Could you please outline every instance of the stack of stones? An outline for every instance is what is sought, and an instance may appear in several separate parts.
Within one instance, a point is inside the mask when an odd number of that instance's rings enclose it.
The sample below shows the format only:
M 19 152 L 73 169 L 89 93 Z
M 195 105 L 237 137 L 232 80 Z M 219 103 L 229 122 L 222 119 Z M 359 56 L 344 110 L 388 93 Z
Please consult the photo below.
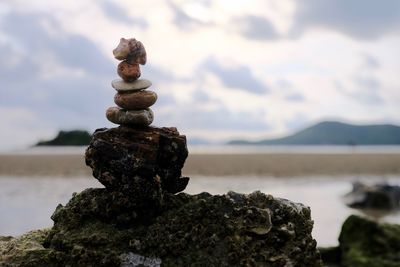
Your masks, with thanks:
M 118 74 L 122 79 L 112 80 L 112 87 L 117 90 L 114 100 L 118 107 L 111 107 L 107 109 L 106 116 L 108 120 L 121 126 L 114 128 L 102 128 L 95 131 L 90 144 L 86 151 L 86 164 L 92 168 L 94 177 L 104 185 L 115 200 L 114 203 L 118 203 L 117 198 L 122 202 L 129 200 L 130 207 L 135 206 L 134 210 L 138 214 L 149 215 L 151 210 L 156 211 L 162 204 L 164 193 L 177 193 L 184 190 L 189 181 L 189 177 L 181 177 L 181 171 L 188 154 L 185 136 L 180 134 L 175 127 L 147 127 L 153 122 L 153 112 L 149 107 L 153 105 L 157 99 L 156 93 L 145 89 L 151 87 L 151 82 L 140 78 L 140 66 L 146 63 L 146 52 L 142 43 L 133 38 L 129 39 L 121 38 L 119 44 L 113 51 L 114 57 L 122 61 L 118 66 Z
M 107 119 L 113 123 L 127 126 L 142 127 L 150 125 L 153 121 L 154 116 L 152 111 L 149 107 L 153 105 L 157 99 L 157 95 L 154 91 L 145 90 L 151 86 L 151 81 L 144 79 L 139 79 L 141 74 L 140 69 L 140 64 L 142 65 L 146 64 L 146 52 L 143 44 L 135 39 L 129 39 L 121 38 L 118 46 L 113 51 L 114 57 L 117 59 L 122 61 L 118 66 L 117 73 L 123 79 L 117 79 L 112 81 L 112 87 L 117 90 L 114 100 L 115 104 L 119 107 L 111 107 L 107 109 L 106 114 Z

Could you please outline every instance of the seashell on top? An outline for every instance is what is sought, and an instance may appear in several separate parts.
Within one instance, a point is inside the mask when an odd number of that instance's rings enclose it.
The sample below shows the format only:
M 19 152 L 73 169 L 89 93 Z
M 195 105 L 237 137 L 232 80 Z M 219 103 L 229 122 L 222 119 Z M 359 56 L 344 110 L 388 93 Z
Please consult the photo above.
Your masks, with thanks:
M 147 55 L 144 47 L 142 43 L 133 38 L 129 39 L 121 38 L 119 43 L 117 47 L 113 50 L 113 54 L 116 59 L 121 60 L 126 60 L 131 64 L 135 63 L 143 65 L 146 64 L 147 59 Z

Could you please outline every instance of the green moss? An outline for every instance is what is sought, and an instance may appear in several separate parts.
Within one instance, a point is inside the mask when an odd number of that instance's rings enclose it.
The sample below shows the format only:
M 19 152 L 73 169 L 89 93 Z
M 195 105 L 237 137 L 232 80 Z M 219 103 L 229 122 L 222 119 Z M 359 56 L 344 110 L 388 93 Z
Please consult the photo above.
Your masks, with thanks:
M 61 258 L 57 256 L 57 252 L 43 247 L 43 243 L 48 234 L 51 229 L 46 229 L 42 230 L 38 230 L 29 232 L 19 237 L 14 238 L 2 239 L 0 241 L 0 266 L 21 267 L 25 267 L 56 266 L 60 266 Z
M 352 267 L 365 266 L 378 267 L 394 267 L 400 265 L 400 225 L 386 224 L 381 224 L 353 215 L 344 222 L 339 239 L 342 256 L 342 265 Z

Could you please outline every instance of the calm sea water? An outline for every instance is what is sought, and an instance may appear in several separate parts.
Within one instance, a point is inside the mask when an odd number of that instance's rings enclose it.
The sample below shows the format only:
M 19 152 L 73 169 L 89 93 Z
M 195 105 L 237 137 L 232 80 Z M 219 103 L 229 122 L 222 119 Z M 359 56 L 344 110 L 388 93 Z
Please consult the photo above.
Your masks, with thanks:
M 217 153 L 230 154 L 267 153 L 300 153 L 329 154 L 374 153 L 400 153 L 400 145 L 354 146 L 330 145 L 261 145 L 257 146 L 253 145 L 191 145 L 189 148 L 190 153 L 207 154 Z
M 266 153 L 321 153 L 325 154 L 362 153 L 400 153 L 400 145 L 381 145 L 357 146 L 309 145 L 263 145 L 259 146 L 243 145 L 189 145 L 188 147 L 189 153 L 200 154 L 233 154 Z M 41 154 L 84 154 L 86 147 L 84 146 L 76 146 L 62 147 L 52 146 L 48 147 L 44 146 L 42 147 L 34 147 L 25 149 L 1 152 L 7 154 L 26 154 L 30 155 Z
M 400 184 L 400 176 L 374 176 L 362 177 L 346 176 L 338 177 L 326 176 L 307 178 L 308 177 L 284 178 L 262 177 L 210 177 L 194 176 L 185 192 L 193 194 L 205 191 L 215 194 L 222 194 L 232 190 L 237 192 L 248 193 L 257 190 L 304 204 L 311 207 L 314 224 L 313 236 L 318 242 L 319 246 L 327 246 L 336 244 L 341 225 L 345 218 L 351 214 L 361 214 L 357 211 L 346 207 L 343 202 L 342 196 L 351 190 L 351 182 L 359 179 L 370 183 L 386 181 L 392 184 Z M 89 187 L 103 187 L 96 180 L 90 177 L 74 177 L 70 178 L 56 177 L 0 177 L 0 235 L 18 235 L 30 230 L 53 226 L 50 217 L 58 203 L 66 204 L 73 192 L 78 192 Z M 382 221 L 400 223 L 400 212 L 387 214 L 379 219 Z

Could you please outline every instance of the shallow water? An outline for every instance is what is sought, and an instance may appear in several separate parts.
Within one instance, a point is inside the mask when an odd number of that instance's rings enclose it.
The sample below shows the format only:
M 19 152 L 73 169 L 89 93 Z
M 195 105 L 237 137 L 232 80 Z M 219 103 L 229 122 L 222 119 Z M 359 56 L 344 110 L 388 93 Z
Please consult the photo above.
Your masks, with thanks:
M 189 144 L 188 149 L 191 154 L 248 154 L 259 154 L 290 153 L 294 154 L 298 153 L 313 154 L 355 154 L 359 153 L 364 154 L 384 154 L 389 153 L 400 154 L 400 145 L 362 145 L 358 146 L 338 145 L 214 145 L 210 144 L 204 145 L 197 145 Z M 63 155 L 68 154 L 74 154 L 83 155 L 87 147 L 85 146 L 40 146 L 38 147 L 31 147 L 18 150 L 4 151 L 0 151 L 0 154 L 10 154 L 33 155 L 40 155 L 59 154 Z
M 327 246 L 336 244 L 341 225 L 345 218 L 351 214 L 360 214 L 355 210 L 347 208 L 343 203 L 342 196 L 351 190 L 351 182 L 362 177 L 346 176 L 341 177 L 333 176 L 284 178 L 262 177 L 206 177 L 196 176 L 192 178 L 185 192 L 193 194 L 207 191 L 213 194 L 222 194 L 232 190 L 237 192 L 248 193 L 256 190 L 304 204 L 311 207 L 314 224 L 313 236 L 318 242 L 318 246 Z M 58 203 L 64 204 L 70 199 L 73 192 L 78 192 L 89 187 L 103 187 L 95 179 L 88 177 L 63 178 L 59 177 L 0 177 L 0 214 L 2 214 L 0 221 L 0 235 L 18 235 L 30 230 L 53 226 L 50 217 Z M 394 184 L 400 184 L 400 176 L 388 176 L 384 177 L 370 176 L 358 180 L 374 183 L 385 181 Z M 400 224 L 400 212 L 389 214 L 379 220 Z

